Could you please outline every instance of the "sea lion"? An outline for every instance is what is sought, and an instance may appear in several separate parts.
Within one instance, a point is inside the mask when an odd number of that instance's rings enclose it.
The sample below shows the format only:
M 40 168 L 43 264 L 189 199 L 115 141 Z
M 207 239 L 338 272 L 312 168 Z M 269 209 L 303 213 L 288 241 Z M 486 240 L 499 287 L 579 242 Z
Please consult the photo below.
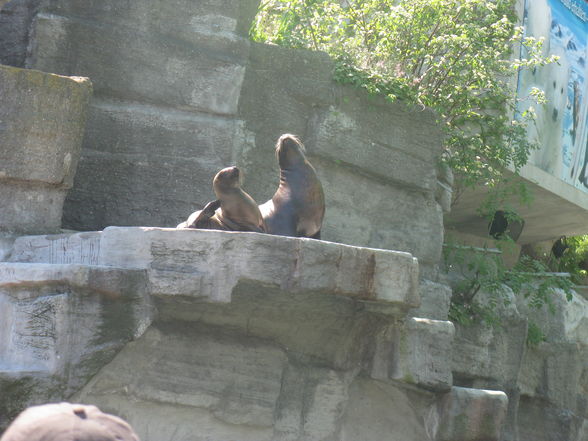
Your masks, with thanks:
M 221 207 L 221 201 L 217 199 L 217 200 L 207 203 L 203 209 L 195 212 L 190 215 L 187 220 L 179 224 L 176 228 L 187 228 L 210 229 L 218 229 L 219 223 L 215 221 L 211 221 L 211 219 L 215 214 L 216 210 Z
M 186 221 L 179 224 L 176 228 L 189 228 L 212 229 L 231 231 L 243 231 L 266 232 L 266 227 L 258 206 L 254 199 L 241 188 L 241 174 L 239 169 L 235 166 L 225 168 L 218 172 L 213 179 L 213 189 L 218 199 L 207 204 L 202 210 L 192 213 Z
M 285 134 L 278 139 L 276 146 L 276 155 L 280 168 L 280 182 L 277 190 L 271 199 L 259 207 L 266 225 L 268 233 L 278 235 L 320 239 L 320 233 L 325 211 L 325 203 L 323 189 L 314 168 L 306 158 L 304 145 L 295 135 Z

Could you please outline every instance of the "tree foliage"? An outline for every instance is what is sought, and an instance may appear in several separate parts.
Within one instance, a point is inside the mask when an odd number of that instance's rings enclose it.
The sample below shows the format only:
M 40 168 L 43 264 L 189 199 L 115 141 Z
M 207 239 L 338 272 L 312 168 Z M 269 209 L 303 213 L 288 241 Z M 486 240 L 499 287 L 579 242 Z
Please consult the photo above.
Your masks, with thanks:
M 588 235 L 583 235 L 581 236 L 569 237 L 564 240 L 567 248 L 560 259 L 550 265 L 556 270 L 570 273 L 574 282 L 580 285 L 588 285 Z M 553 256 L 549 256 L 551 257 L 550 261 L 553 262 Z
M 356 85 L 372 93 L 384 95 L 393 100 L 398 98 L 435 109 L 446 131 L 444 162 L 449 164 L 463 186 L 482 184 L 495 187 L 507 166 L 517 171 L 526 163 L 530 152 L 535 146 L 529 143 L 525 129 L 533 117 L 532 102 L 542 102 L 542 91 L 534 90 L 524 111 L 517 110 L 513 80 L 519 69 L 529 69 L 555 60 L 541 57 L 541 41 L 523 35 L 523 30 L 518 25 L 512 0 L 266 0 L 261 7 L 251 31 L 253 39 L 293 47 L 309 48 L 326 51 L 336 60 L 335 78 L 340 82 Z M 514 47 L 524 46 L 525 59 L 513 58 Z

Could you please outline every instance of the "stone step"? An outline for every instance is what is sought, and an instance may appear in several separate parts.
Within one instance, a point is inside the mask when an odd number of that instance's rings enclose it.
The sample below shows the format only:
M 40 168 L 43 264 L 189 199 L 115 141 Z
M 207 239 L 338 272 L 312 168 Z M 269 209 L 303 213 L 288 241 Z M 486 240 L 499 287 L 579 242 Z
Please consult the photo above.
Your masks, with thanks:
M 208 298 L 212 301 L 230 302 L 232 292 L 239 281 L 248 281 L 277 287 L 290 292 L 323 292 L 372 301 L 388 302 L 404 309 L 419 306 L 417 260 L 408 253 L 351 246 L 310 239 L 283 237 L 256 233 L 224 232 L 209 230 L 185 230 L 139 227 L 110 227 L 101 232 L 22 237 L 16 240 L 11 260 L 15 262 L 79 263 L 148 270 L 151 294 L 164 296 L 179 295 Z

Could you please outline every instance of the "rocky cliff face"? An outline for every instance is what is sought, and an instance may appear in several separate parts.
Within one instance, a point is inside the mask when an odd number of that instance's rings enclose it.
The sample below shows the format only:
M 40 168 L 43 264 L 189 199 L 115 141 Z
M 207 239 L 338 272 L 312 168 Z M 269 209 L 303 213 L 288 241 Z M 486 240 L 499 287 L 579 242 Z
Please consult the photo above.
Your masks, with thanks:
M 75 400 L 97 404 L 128 419 L 144 440 L 347 440 L 498 439 L 508 400 L 504 393 L 452 387 L 451 357 L 454 328 L 449 321 L 407 317 L 407 312 L 420 304 L 417 260 L 407 253 L 261 234 L 169 229 L 110 227 L 102 232 L 20 237 L 15 241 L 9 262 L 0 263 L 0 297 L 8 324 L 0 335 L 3 365 L 2 380 L 15 389 L 5 389 L 10 407 L 72 395 Z
M 261 204 L 271 197 L 277 186 L 278 170 L 273 151 L 276 139 L 285 132 L 300 135 L 324 185 L 328 208 L 323 233 L 325 239 L 349 244 L 409 251 L 419 258 L 424 272 L 439 260 L 442 240 L 442 210 L 435 198 L 437 180 L 435 163 L 441 152 L 441 133 L 431 112 L 376 100 L 332 80 L 332 62 L 323 54 L 250 43 L 247 34 L 258 0 L 193 2 L 178 0 L 163 3 L 146 0 L 122 3 L 117 0 L 90 2 L 83 0 L 56 0 L 42 3 L 30 27 L 28 52 L 24 52 L 26 67 L 67 75 L 82 75 L 92 79 L 94 90 L 77 178 L 64 206 L 64 227 L 80 230 L 98 230 L 110 225 L 175 226 L 191 212 L 214 198 L 210 182 L 217 170 L 230 165 L 239 165 L 245 174 L 244 188 Z

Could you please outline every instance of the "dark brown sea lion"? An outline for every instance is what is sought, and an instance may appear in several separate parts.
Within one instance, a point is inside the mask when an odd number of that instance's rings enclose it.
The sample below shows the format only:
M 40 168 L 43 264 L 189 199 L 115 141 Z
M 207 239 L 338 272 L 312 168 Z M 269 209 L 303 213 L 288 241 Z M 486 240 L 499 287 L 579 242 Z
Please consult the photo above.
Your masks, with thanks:
M 304 146 L 296 136 L 289 134 L 284 134 L 278 140 L 276 146 L 276 155 L 280 168 L 280 181 L 279 186 L 272 199 L 259 206 L 269 234 L 320 239 L 320 233 L 325 211 L 325 203 L 323 189 L 314 168 L 306 158 Z
M 207 204 L 202 210 L 192 213 L 186 221 L 179 224 L 176 228 L 189 228 L 212 229 L 232 231 L 243 231 L 266 232 L 266 227 L 258 206 L 252 197 L 241 188 L 241 174 L 238 168 L 233 166 L 225 168 L 218 172 L 213 180 L 213 189 L 218 199 Z

